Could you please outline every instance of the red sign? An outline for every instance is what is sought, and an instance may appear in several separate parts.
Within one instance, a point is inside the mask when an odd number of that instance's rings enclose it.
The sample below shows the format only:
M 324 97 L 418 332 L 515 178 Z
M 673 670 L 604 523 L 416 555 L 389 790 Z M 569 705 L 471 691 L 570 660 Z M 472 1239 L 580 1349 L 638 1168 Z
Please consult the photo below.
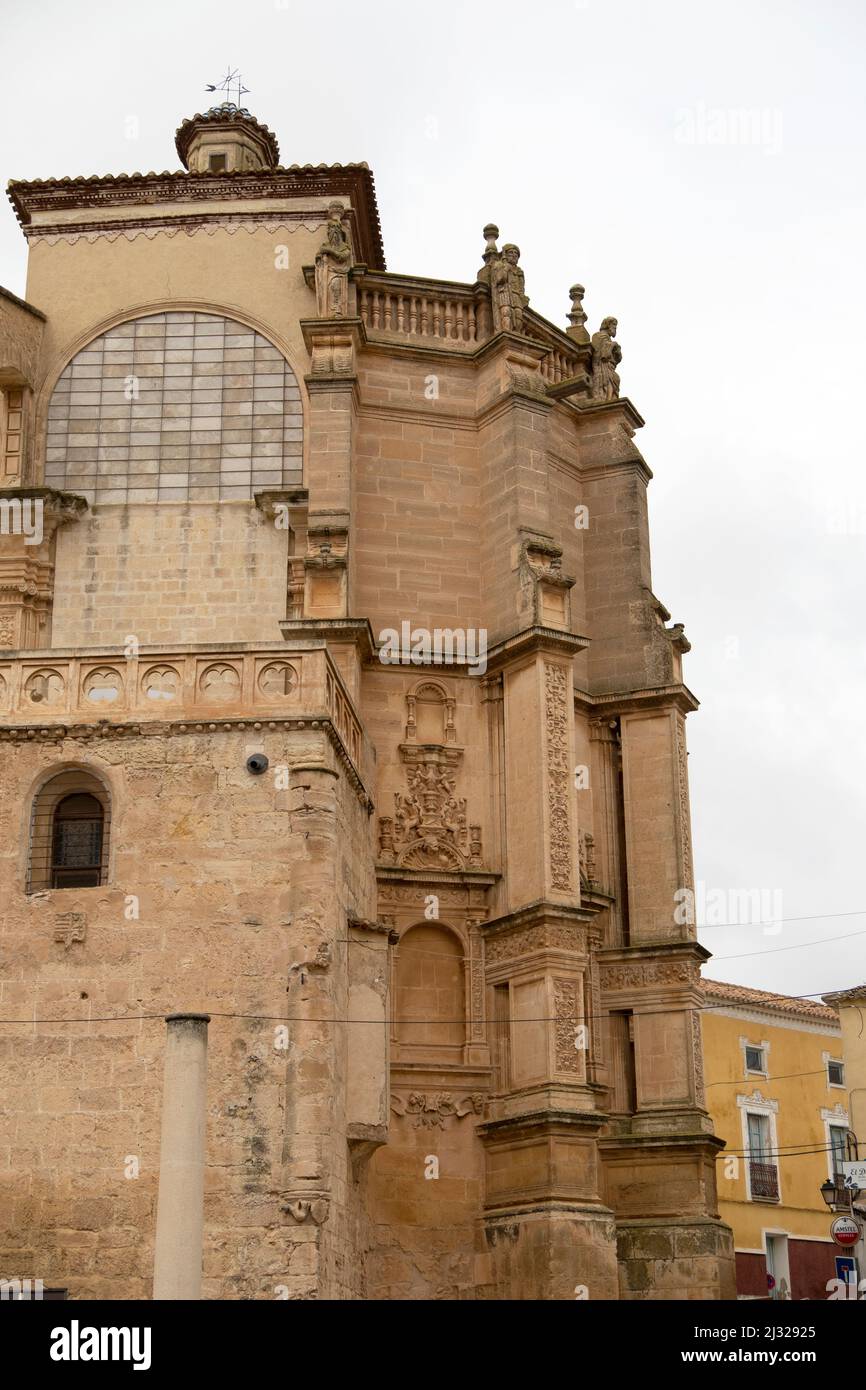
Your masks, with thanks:
M 842 1215 L 835 1218 L 831 1225 L 830 1232 L 832 1237 L 836 1244 L 844 1248 L 851 1248 L 859 1241 L 861 1232 L 858 1222 L 849 1216 Z

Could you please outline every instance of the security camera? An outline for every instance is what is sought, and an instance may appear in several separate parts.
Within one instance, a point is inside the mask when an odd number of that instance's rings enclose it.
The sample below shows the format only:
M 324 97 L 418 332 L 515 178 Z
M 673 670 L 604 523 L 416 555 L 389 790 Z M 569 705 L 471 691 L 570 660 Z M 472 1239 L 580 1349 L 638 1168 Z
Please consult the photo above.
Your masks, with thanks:
M 268 758 L 262 753 L 256 753 L 247 758 L 246 763 L 246 768 L 248 772 L 254 775 L 261 775 L 267 771 L 269 764 Z

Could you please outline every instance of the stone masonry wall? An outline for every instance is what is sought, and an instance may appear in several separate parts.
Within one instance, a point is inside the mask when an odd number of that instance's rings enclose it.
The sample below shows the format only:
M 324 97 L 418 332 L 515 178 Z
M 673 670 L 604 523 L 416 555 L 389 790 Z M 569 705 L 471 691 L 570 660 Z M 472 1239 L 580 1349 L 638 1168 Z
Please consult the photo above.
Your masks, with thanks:
M 320 1227 L 285 1212 L 289 1067 L 294 1064 L 298 1095 L 323 1094 L 329 1117 L 321 1132 L 319 1190 L 331 1189 L 329 1219 L 347 1251 L 350 1194 L 342 1129 L 344 1065 L 333 1027 L 325 1028 L 321 1052 L 324 1074 L 305 1073 L 306 1057 L 275 1046 L 275 1020 L 286 1016 L 291 967 L 328 945 L 327 1011 L 338 1005 L 346 958 L 345 910 L 369 912 L 369 876 L 356 855 L 368 832 L 366 812 L 338 771 L 322 772 L 331 789 L 315 808 L 316 834 L 310 836 L 310 774 L 278 791 L 271 776 L 252 778 L 243 767 L 251 747 L 262 748 L 275 764 L 331 766 L 332 753 L 323 733 L 232 733 L 107 738 L 92 742 L 32 743 L 20 750 L 0 745 L 0 891 L 5 909 L 0 920 L 0 1018 L 50 1020 L 0 1028 L 0 1080 L 7 1116 L 0 1141 L 0 1273 L 68 1287 L 73 1298 L 150 1297 L 166 1012 L 211 1011 L 209 1038 L 204 1297 L 305 1297 L 316 1284 Z M 95 770 L 112 789 L 112 865 L 106 887 L 23 894 L 26 809 L 38 778 L 66 765 Z M 339 1286 L 348 1297 L 360 1278 L 346 1255 Z M 84 939 L 63 942 L 70 926 Z
M 81 523 L 63 528 L 58 535 L 55 590 L 51 644 L 56 647 L 120 645 L 131 634 L 143 643 L 279 641 L 279 621 L 286 617 L 287 529 L 277 529 L 248 501 L 99 506 L 88 513 Z

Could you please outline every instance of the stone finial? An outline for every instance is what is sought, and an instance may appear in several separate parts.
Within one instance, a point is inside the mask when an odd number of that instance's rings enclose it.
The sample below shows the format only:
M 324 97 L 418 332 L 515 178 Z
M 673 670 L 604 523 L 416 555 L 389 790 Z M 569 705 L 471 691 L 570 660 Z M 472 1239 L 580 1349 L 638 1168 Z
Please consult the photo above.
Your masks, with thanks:
M 484 264 L 477 277 L 480 283 L 490 284 L 490 267 L 492 262 L 499 258 L 497 243 L 500 234 L 499 229 L 494 223 L 488 223 L 483 230 L 485 241 L 485 248 L 482 257 Z
M 572 302 L 572 308 L 568 315 L 571 326 L 566 331 L 569 337 L 581 344 L 589 344 L 590 336 L 584 325 L 587 320 L 587 315 L 583 308 L 583 297 L 585 293 L 584 286 L 575 283 L 568 292 Z
M 622 350 L 620 344 L 614 340 L 619 323 L 615 317 L 609 316 L 603 319 L 599 331 L 592 336 L 593 359 L 592 370 L 592 398 L 598 402 L 615 400 L 619 397 L 620 387 L 620 378 L 616 369 L 622 358 Z

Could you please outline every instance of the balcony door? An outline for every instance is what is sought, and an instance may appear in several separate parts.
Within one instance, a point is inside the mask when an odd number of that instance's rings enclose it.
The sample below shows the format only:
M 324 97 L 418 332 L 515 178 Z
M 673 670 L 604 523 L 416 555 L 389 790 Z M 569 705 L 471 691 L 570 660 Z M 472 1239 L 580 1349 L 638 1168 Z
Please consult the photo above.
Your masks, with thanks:
M 752 1200 L 777 1201 L 779 1196 L 778 1181 L 778 1172 L 772 1146 L 769 1115 L 750 1112 L 747 1115 L 749 1156 L 749 1186 Z

